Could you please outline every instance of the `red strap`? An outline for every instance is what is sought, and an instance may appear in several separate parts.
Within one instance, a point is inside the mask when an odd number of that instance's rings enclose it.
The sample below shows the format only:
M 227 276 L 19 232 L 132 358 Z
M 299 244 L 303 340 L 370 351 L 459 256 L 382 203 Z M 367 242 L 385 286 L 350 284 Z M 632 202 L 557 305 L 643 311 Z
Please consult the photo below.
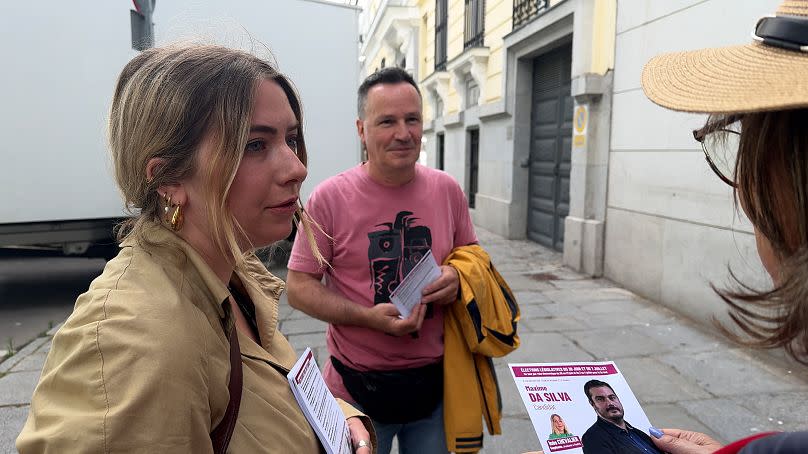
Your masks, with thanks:
M 242 372 L 242 365 L 237 330 L 234 325 L 229 336 L 230 344 L 230 361 L 231 367 L 229 384 L 228 385 L 230 398 L 228 406 L 222 419 L 210 434 L 215 454 L 225 454 L 233 433 L 239 410 L 242 392 L 243 379 Z
M 771 435 L 775 434 L 780 432 L 764 432 L 741 439 L 734 442 L 714 452 L 713 454 L 736 454 L 744 447 L 748 444 L 755 440 Z

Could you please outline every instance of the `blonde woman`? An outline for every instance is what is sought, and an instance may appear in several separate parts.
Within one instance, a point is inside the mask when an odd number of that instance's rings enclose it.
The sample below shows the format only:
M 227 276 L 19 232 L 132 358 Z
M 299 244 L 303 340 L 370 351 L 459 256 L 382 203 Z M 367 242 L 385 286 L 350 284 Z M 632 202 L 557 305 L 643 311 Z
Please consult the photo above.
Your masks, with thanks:
M 568 429 L 564 421 L 559 414 L 553 414 L 550 416 L 551 428 L 552 432 L 547 438 L 551 440 L 555 439 L 571 437 L 573 435 Z
M 767 348 L 784 347 L 791 356 L 804 364 L 808 363 L 808 126 L 808 0 L 788 0 L 781 3 L 775 15 L 761 18 L 754 27 L 754 42 L 747 45 L 663 55 L 651 60 L 643 71 L 642 82 L 647 96 L 659 105 L 677 110 L 712 114 L 707 124 L 693 135 L 702 144 L 708 164 L 720 179 L 732 187 L 737 201 L 753 225 L 758 254 L 773 283 L 772 288 L 759 290 L 739 282 L 736 290 L 718 291 L 730 307 L 730 316 L 743 333 L 741 337 L 724 330 L 737 340 L 748 345 Z M 740 440 L 725 447 L 703 434 L 675 429 L 655 433 L 655 442 L 660 449 L 673 454 L 742 453 L 803 453 L 808 451 L 808 432 L 764 433 Z
M 319 442 L 290 391 L 286 375 L 297 357 L 278 327 L 278 299 L 285 285 L 265 269 L 251 251 L 288 236 L 298 206 L 298 193 L 307 171 L 300 102 L 290 82 L 269 63 L 245 52 L 209 45 L 178 45 L 144 51 L 125 66 L 115 89 L 109 124 L 110 146 L 118 185 L 134 217 L 121 229 L 121 250 L 77 302 L 73 313 L 55 336 L 23 430 L 16 443 L 20 452 L 179 452 L 188 453 L 227 452 L 321 452 Z M 356 452 L 369 453 L 371 445 L 369 421 L 349 406 L 343 406 Z M 312 230 L 303 215 L 302 232 Z

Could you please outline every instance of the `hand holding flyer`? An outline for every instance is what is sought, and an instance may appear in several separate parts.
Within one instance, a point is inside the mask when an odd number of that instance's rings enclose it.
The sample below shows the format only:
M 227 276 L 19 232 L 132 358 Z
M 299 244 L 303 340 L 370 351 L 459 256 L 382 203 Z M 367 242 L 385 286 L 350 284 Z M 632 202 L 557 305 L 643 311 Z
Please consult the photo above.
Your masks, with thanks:
M 396 307 L 399 311 L 401 318 L 408 318 L 414 307 L 420 303 L 423 289 L 428 285 L 440 277 L 441 272 L 430 250 L 419 261 L 390 295 L 390 300 Z
M 628 453 L 661 454 L 652 441 L 647 432 L 651 426 L 645 414 L 616 365 L 612 362 L 594 363 L 553 363 L 509 364 L 509 368 L 525 405 L 545 454 L 560 452 L 567 454 L 611 454 Z
M 303 412 L 319 439 L 328 454 L 348 454 L 352 453 L 349 430 L 344 415 L 334 397 L 326 385 L 310 349 L 308 347 L 292 368 L 287 376 L 291 389 Z

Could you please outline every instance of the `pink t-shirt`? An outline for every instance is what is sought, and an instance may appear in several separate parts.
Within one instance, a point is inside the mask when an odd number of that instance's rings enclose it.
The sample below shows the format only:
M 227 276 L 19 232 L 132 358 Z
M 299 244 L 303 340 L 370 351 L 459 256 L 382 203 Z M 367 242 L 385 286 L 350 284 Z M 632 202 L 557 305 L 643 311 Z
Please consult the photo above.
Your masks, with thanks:
M 321 268 L 311 254 L 305 235 L 297 235 L 288 266 L 290 270 L 324 275 L 327 287 L 357 304 L 372 307 L 374 303 L 389 302 L 389 294 L 427 250 L 431 249 L 436 261 L 441 264 L 453 248 L 477 242 L 464 194 L 454 178 L 441 171 L 417 165 L 414 180 L 400 187 L 387 187 L 374 182 L 361 164 L 327 180 L 315 188 L 306 205 L 306 211 L 334 241 L 317 234 L 318 248 L 334 269 Z M 440 306 L 433 305 L 432 317 L 425 319 L 416 339 L 409 335 L 396 337 L 371 329 L 348 325 L 328 325 L 327 344 L 330 354 L 356 370 L 387 370 L 417 367 L 436 362 L 443 356 L 443 313 Z M 351 400 L 339 376 L 328 361 L 324 373 L 326 381 L 336 397 Z

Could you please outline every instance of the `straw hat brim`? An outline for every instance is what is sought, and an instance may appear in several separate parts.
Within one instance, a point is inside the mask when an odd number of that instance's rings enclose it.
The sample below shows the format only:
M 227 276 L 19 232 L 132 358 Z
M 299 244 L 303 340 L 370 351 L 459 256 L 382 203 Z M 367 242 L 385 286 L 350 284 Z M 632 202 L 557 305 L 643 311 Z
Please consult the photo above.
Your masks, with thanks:
M 747 45 L 708 49 L 659 55 L 648 62 L 642 71 L 642 87 L 647 97 L 657 104 L 670 109 L 689 112 L 722 114 L 781 110 L 808 107 L 808 54 L 756 43 Z

